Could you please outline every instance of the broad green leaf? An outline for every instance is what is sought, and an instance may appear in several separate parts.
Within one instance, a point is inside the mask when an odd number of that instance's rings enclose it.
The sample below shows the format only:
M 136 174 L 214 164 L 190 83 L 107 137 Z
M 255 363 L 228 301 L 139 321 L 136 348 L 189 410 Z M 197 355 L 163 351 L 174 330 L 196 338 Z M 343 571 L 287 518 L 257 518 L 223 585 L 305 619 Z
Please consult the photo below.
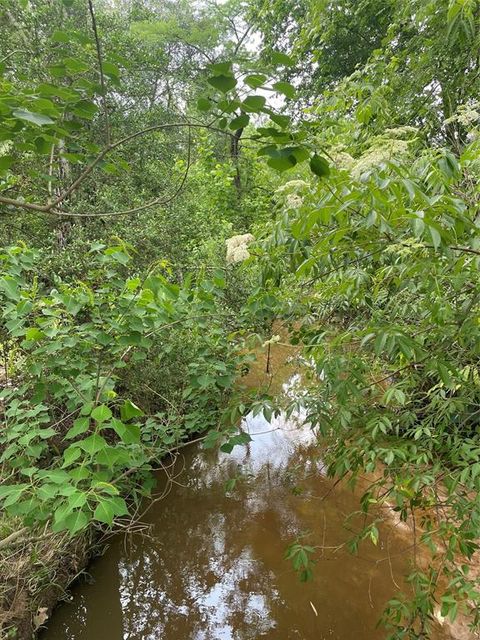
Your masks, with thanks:
M 65 439 L 70 439 L 74 438 L 79 435 L 88 431 L 90 424 L 90 419 L 87 417 L 81 417 L 74 421 L 73 425 L 65 435 Z
M 97 464 L 103 465 L 108 468 L 112 469 L 119 463 L 128 461 L 128 454 L 123 450 L 116 447 L 108 446 L 100 450 L 96 455 L 95 460 Z
M 286 54 L 283 53 L 279 51 L 273 51 L 271 55 L 272 61 L 275 64 L 285 66 L 292 66 L 295 64 L 292 58 Z
M 82 454 L 81 450 L 78 446 L 74 445 L 69 447 L 64 451 L 63 456 L 63 460 L 62 469 L 72 465 Z
M 26 121 L 34 124 L 40 126 L 47 125 L 55 123 L 51 118 L 43 114 L 37 113 L 32 112 L 24 109 L 15 109 L 12 115 L 18 119 Z
M 43 137 L 37 137 L 34 142 L 36 149 L 39 154 L 45 154 L 45 155 L 50 153 L 52 148 L 52 142 L 49 140 Z
M 269 156 L 268 165 L 276 170 L 283 171 L 293 168 L 297 163 L 297 159 L 292 152 L 292 148 L 278 149 L 274 147 L 272 148 L 267 147 L 263 149 L 264 154 Z
M 101 436 L 97 434 L 93 434 L 88 437 L 82 441 L 78 442 L 78 446 L 86 452 L 93 455 L 99 451 L 107 446 L 105 439 Z
M 313 173 L 319 177 L 324 177 L 330 175 L 330 170 L 329 165 L 326 159 L 314 153 L 310 161 L 310 168 Z
M 145 414 L 141 409 L 132 402 L 127 399 L 121 407 L 120 411 L 122 420 L 126 422 L 135 417 L 141 417 Z
M 73 536 L 87 527 L 89 523 L 89 519 L 84 511 L 79 510 L 68 515 L 64 518 L 63 525 L 67 529 Z
M 120 71 L 118 67 L 114 64 L 108 61 L 104 61 L 102 67 L 103 65 L 103 70 L 105 74 L 106 75 L 110 78 L 115 80 L 119 78 L 120 74 Z
M 437 229 L 432 226 L 429 225 L 429 230 L 432 240 L 433 245 L 435 249 L 438 249 L 441 243 L 441 236 Z
M 266 104 L 266 98 L 263 96 L 259 96 L 253 95 L 247 97 L 242 103 L 243 110 L 251 112 L 260 112 Z
M 243 114 L 233 119 L 228 125 L 230 129 L 235 130 L 241 129 L 246 127 L 249 123 L 250 118 L 247 114 Z
M 71 510 L 75 509 L 80 508 L 86 504 L 87 500 L 87 493 L 76 490 L 69 496 L 67 503 Z
M 125 501 L 119 497 L 109 497 L 107 498 L 101 498 L 94 512 L 94 519 L 105 524 L 111 525 L 115 516 L 128 515 L 128 510 Z
M 233 75 L 226 75 L 222 74 L 208 78 L 207 81 L 210 85 L 224 93 L 226 93 L 237 86 L 237 82 Z
M 25 339 L 28 341 L 32 342 L 36 342 L 43 339 L 45 337 L 45 333 L 39 329 L 35 327 L 30 327 L 32 328 L 28 328 L 25 332 Z
M 97 489 L 110 495 L 119 495 L 119 491 L 115 486 L 110 483 L 104 482 L 97 482 L 93 487 L 96 491 Z
M 70 42 L 70 37 L 68 33 L 67 32 L 56 30 L 51 37 L 52 42 L 57 42 L 66 43 Z
M 5 171 L 9 169 L 12 164 L 13 164 L 14 160 L 13 156 L 7 155 L 5 156 L 1 156 L 0 159 L 0 171 Z
M 215 447 L 222 436 L 222 433 L 218 431 L 209 431 L 207 435 L 202 444 L 203 449 L 209 449 Z
M 0 485 L 0 500 L 4 499 L 13 495 L 14 495 L 16 500 L 30 485 L 24 483 L 22 484 L 17 484 L 5 485 L 7 484 Z
M 232 62 L 227 61 L 225 62 L 214 63 L 208 65 L 208 69 L 216 75 L 221 74 L 231 74 L 232 68 Z
M 0 291 L 3 291 L 8 298 L 12 300 L 17 301 L 20 295 L 19 286 L 18 280 L 11 276 L 6 276 L 0 279 Z
M 127 425 L 117 419 L 113 419 L 110 425 L 119 436 L 125 444 L 137 444 L 140 442 L 141 434 L 139 425 Z
M 252 88 L 255 89 L 262 86 L 263 85 L 267 82 L 267 76 L 266 76 L 262 74 L 252 74 L 250 75 L 245 77 L 244 80 L 245 84 L 246 84 Z
M 63 60 L 63 64 L 64 64 L 68 71 L 74 74 L 79 73 L 83 73 L 89 70 L 90 66 L 77 58 L 68 57 Z
M 290 123 L 291 122 L 291 118 L 289 116 L 276 114 L 270 114 L 270 119 L 276 124 L 283 128 L 287 127 Z
M 112 412 L 108 406 L 103 404 L 94 408 L 91 413 L 91 417 L 97 422 L 101 423 L 110 420 L 112 417 Z
M 140 444 L 141 434 L 140 426 L 134 424 L 132 425 L 126 425 L 126 429 L 122 437 L 123 442 L 126 444 Z
M 197 102 L 197 109 L 200 111 L 205 112 L 210 111 L 213 105 L 211 101 L 209 99 L 205 98 L 199 98 Z
M 287 98 L 292 99 L 296 96 L 296 90 L 294 86 L 288 82 L 284 81 L 279 81 L 272 85 L 275 90 L 280 93 L 284 94 Z
M 92 119 L 98 111 L 98 107 L 92 102 L 88 100 L 81 100 L 70 106 L 70 109 L 72 113 L 82 118 L 88 119 Z

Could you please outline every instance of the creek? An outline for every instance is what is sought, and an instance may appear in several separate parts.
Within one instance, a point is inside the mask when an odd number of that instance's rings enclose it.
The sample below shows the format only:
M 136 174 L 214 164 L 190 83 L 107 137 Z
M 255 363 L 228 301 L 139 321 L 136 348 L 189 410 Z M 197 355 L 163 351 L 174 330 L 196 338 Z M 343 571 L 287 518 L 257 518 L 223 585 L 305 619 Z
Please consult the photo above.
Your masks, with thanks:
M 72 590 L 72 599 L 55 610 L 41 640 L 252 640 L 257 638 L 283 640 L 380 640 L 388 634 L 376 625 L 387 600 L 394 596 L 411 559 L 411 540 L 393 520 L 381 527 L 379 544 L 364 542 L 354 557 L 341 545 L 352 536 L 345 526 L 345 516 L 358 509 L 358 496 L 343 483 L 336 483 L 325 475 L 319 446 L 308 426 L 301 426 L 301 415 L 288 420 L 282 415 L 268 423 L 263 416 L 249 416 L 242 425 L 254 438 L 247 446 L 236 446 L 230 455 L 191 444 L 159 475 L 159 490 L 166 495 L 151 503 L 142 520 L 150 525 L 148 530 L 115 535 L 103 556 L 95 560 L 88 570 L 89 579 L 77 581 Z M 290 562 L 284 559 L 285 547 L 304 534 L 304 543 L 318 546 L 312 581 L 301 583 Z M 281 365 L 277 370 L 287 394 L 299 376 Z M 434 640 L 441 640 L 453 637 L 439 628 Z M 226 482 L 236 476 L 236 488 L 226 492 Z

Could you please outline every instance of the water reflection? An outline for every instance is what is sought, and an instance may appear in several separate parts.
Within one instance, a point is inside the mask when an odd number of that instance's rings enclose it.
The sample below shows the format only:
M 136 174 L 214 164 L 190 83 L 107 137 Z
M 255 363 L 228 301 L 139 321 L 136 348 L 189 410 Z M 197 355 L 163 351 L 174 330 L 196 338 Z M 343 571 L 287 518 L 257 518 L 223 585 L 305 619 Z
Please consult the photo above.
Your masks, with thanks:
M 79 584 L 73 591 L 73 601 L 55 612 L 42 640 L 180 640 L 216 640 L 285 639 L 372 640 L 386 636 L 374 626 L 386 600 L 394 591 L 393 576 L 398 580 L 405 567 L 405 558 L 396 554 L 404 541 L 396 540 L 396 553 L 391 562 L 391 572 L 381 560 L 387 551 L 368 546 L 359 559 L 340 551 L 320 551 L 313 582 L 303 585 L 283 558 L 285 546 L 303 531 L 310 530 L 312 543 L 334 546 L 348 537 L 342 525 L 344 514 L 358 507 L 348 490 L 337 487 L 325 501 L 319 500 L 333 485 L 323 475 L 313 433 L 307 428 L 298 429 L 298 420 L 286 421 L 282 415 L 270 424 L 261 416 L 249 416 L 243 427 L 252 434 L 253 440 L 247 447 L 236 447 L 230 455 L 193 448 L 175 464 L 186 468 L 166 498 L 153 506 L 147 516 L 152 525 L 151 536 L 117 537 L 108 552 L 91 567 L 93 584 Z M 225 481 L 238 474 L 237 486 L 230 496 L 225 494 Z

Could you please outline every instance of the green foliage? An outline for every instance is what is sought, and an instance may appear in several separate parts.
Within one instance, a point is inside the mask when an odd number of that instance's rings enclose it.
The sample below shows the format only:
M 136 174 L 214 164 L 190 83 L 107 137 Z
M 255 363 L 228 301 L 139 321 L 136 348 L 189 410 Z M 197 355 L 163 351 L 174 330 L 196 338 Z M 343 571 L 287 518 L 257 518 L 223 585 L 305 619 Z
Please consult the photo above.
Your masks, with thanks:
M 313 568 L 316 562 L 311 557 L 317 550 L 312 546 L 303 544 L 300 538 L 287 547 L 285 554 L 285 559 L 291 561 L 293 569 L 298 573 L 301 582 L 306 582 L 312 579 L 313 575 Z
M 219 126 L 241 131 L 252 121 L 248 114 L 266 114 L 270 120 L 269 126 L 257 126 L 252 137 L 263 145 L 258 151 L 258 156 L 268 156 L 267 166 L 279 171 L 286 171 L 310 159 L 310 169 L 317 175 L 328 175 L 328 161 L 317 153 L 317 143 L 308 137 L 308 127 L 293 127 L 288 117 L 274 110 L 263 95 L 251 94 L 245 95 L 245 91 L 260 89 L 283 94 L 288 98 L 295 98 L 295 87 L 288 82 L 280 81 L 269 84 L 267 75 L 261 74 L 249 74 L 249 70 L 242 72 L 248 74 L 244 82 L 245 86 L 241 96 L 237 89 L 238 81 L 231 61 L 209 65 L 210 75 L 207 80 L 210 85 L 221 93 L 221 97 L 214 95 L 200 98 L 197 104 L 203 113 L 210 104 L 209 112 L 217 118 Z M 293 62 L 288 56 L 276 51 L 273 58 L 277 65 L 289 65 Z
M 0 340 L 9 379 L 0 397 L 4 428 L 0 435 L 0 462 L 9 480 L 0 487 L 2 510 L 30 525 L 50 522 L 55 530 L 77 534 L 93 524 L 111 526 L 152 490 L 152 463 L 197 433 L 206 431 L 204 447 L 220 446 L 226 453 L 250 440 L 237 426 L 250 409 L 269 418 L 279 410 L 274 398 L 238 399 L 231 391 L 243 360 L 238 325 L 260 328 L 281 317 L 318 379 L 301 400 L 311 424 L 324 436 L 329 474 L 354 480 L 362 473 L 376 474 L 360 503 L 365 525 L 349 542 L 353 553 L 365 539 L 378 545 L 382 512 L 414 527 L 415 548 L 427 548 L 432 562 L 424 569 L 416 562 L 408 579 L 409 593 L 390 600 L 383 619 L 394 639 L 426 637 L 438 600 L 443 617 L 470 613 L 473 625 L 479 624 L 479 584 L 466 564 L 477 554 L 480 517 L 478 318 L 480 310 L 478 212 L 479 152 L 479 9 L 478 0 L 238 1 L 212 3 L 94 3 L 95 29 L 85 1 L 15 2 L 2 4 L 0 80 L 0 218 L 4 248 L 0 256 Z M 244 267 L 224 265 L 224 242 L 230 235 L 249 232 L 262 239 Z M 315 548 L 296 540 L 285 554 L 304 581 L 311 577 Z M 261 56 L 254 55 L 248 37 L 256 29 L 264 36 Z
M 403 521 L 417 521 L 417 544 L 425 544 L 432 555 L 432 566 L 423 572 L 417 565 L 410 578 L 416 597 L 390 603 L 385 620 L 394 631 L 392 638 L 412 637 L 429 627 L 438 587 L 446 581 L 449 585 L 442 607 L 453 619 L 459 610 L 474 613 L 480 599 L 478 580 L 458 570 L 458 553 L 471 560 L 478 548 L 480 470 L 478 415 L 480 392 L 478 372 L 480 294 L 477 277 L 480 249 L 475 200 L 476 180 L 471 181 L 473 163 L 478 163 L 479 147 L 476 137 L 457 159 L 448 149 L 426 149 L 407 162 L 382 153 L 381 142 L 367 160 L 350 158 L 349 168 L 332 169 L 328 179 L 310 183 L 293 181 L 278 189 L 278 214 L 263 247 L 263 283 L 277 301 L 275 311 L 294 326 L 293 341 L 303 346 L 305 357 L 321 380 L 303 399 L 309 421 L 329 443 L 327 460 L 331 476 L 351 476 L 381 470 L 381 476 L 366 493 L 361 505 L 369 518 L 376 518 L 379 507 L 390 509 Z M 352 543 L 353 551 L 365 537 L 378 542 L 378 529 L 370 522 Z
M 128 515 L 125 495 L 135 502 L 151 487 L 150 464 L 190 435 L 217 424 L 219 404 L 234 382 L 237 361 L 223 327 L 224 315 L 221 310 L 224 282 L 220 276 L 215 281 L 199 280 L 196 286 L 178 287 L 153 270 L 143 279 L 126 275 L 130 259 L 126 244 L 107 247 L 96 244 L 90 251 L 91 270 L 82 282 L 65 282 L 58 280 L 54 289 L 45 290 L 34 276 L 37 253 L 15 246 L 2 254 L 2 275 L 0 282 L 2 301 L 1 339 L 21 365 L 23 373 L 19 385 L 5 388 L 1 395 L 6 428 L 1 435 L 1 463 L 17 482 L 2 484 L 0 496 L 7 514 L 20 517 L 28 524 L 52 520 L 55 532 L 66 529 L 73 535 L 94 521 L 111 525 L 114 518 Z M 147 416 L 139 405 L 122 393 L 123 371 L 132 364 L 145 361 L 153 344 L 158 343 L 168 350 L 170 335 L 179 327 L 198 337 L 194 359 L 189 363 L 183 394 L 187 402 L 183 415 L 176 414 L 168 421 L 162 411 Z M 133 471 L 137 485 L 127 479 Z

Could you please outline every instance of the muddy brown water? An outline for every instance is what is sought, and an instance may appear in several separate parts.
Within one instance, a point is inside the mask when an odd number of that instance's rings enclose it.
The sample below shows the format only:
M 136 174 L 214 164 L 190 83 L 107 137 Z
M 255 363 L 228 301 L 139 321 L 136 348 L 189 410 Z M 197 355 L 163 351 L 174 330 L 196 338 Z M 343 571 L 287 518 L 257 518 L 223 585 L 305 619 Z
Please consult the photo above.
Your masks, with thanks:
M 243 425 L 254 438 L 248 446 L 236 446 L 230 455 L 190 445 L 168 473 L 175 478 L 167 496 L 153 504 L 143 520 L 152 525 L 148 532 L 116 536 L 105 553 L 88 568 L 89 580 L 75 584 L 70 601 L 56 608 L 41 640 L 252 640 L 258 638 L 276 640 L 379 640 L 388 636 L 385 630 L 376 626 L 385 602 L 395 594 L 409 563 L 411 541 L 394 524 L 383 526 L 378 546 L 365 542 L 357 557 L 335 547 L 351 537 L 345 526 L 345 516 L 358 508 L 358 498 L 348 488 L 325 477 L 319 450 L 308 427 L 299 427 L 299 419 L 286 420 L 282 415 L 270 424 L 261 416 L 249 416 Z M 284 555 L 287 545 L 306 532 L 304 542 L 318 547 L 312 582 L 301 583 Z M 234 476 L 238 478 L 234 491 L 226 492 L 225 483 Z M 437 631 L 434 640 L 451 638 L 451 634 Z

